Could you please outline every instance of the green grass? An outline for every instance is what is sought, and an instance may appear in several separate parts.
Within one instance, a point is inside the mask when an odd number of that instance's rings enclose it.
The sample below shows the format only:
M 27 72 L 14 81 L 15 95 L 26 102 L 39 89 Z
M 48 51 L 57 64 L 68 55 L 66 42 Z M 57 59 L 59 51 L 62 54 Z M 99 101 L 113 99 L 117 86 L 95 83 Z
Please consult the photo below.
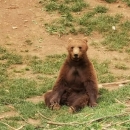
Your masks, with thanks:
M 125 64 L 119 63 L 115 65 L 115 68 L 124 70 L 128 70 L 130 68 L 125 65 Z
M 57 1 L 53 0 L 47 0 L 45 1 L 40 1 L 40 3 L 42 3 L 45 7 L 46 11 L 52 12 L 53 11 L 57 11 L 62 14 L 67 13 L 70 11 L 74 12 L 78 12 L 83 10 L 85 8 L 89 6 L 89 5 L 84 2 L 84 0 L 63 0 L 62 2 L 60 1 L 59 1 L 55 0 Z M 71 7 L 70 5 L 71 3 Z
M 50 75 L 54 74 L 59 71 L 59 69 L 65 58 L 65 55 L 60 55 L 62 56 L 58 55 L 53 55 L 55 56 L 47 56 L 45 60 L 46 61 L 43 61 L 36 57 L 33 57 L 30 63 L 30 64 L 32 68 L 34 73 L 41 73 Z
M 117 33 L 113 32 L 111 34 L 107 35 L 105 39 L 102 43 L 103 45 L 107 45 L 107 47 L 108 49 L 113 51 L 114 50 L 118 51 L 121 50 L 125 49 L 125 47 L 129 46 L 129 40 L 130 42 L 129 34 L 126 32 L 115 32 Z
M 92 61 L 96 70 L 98 78 L 98 81 L 101 83 L 109 82 L 113 82 L 116 78 L 109 70 L 110 61 L 107 61 L 107 60 L 100 63 L 101 62 L 96 62 L 99 60 L 93 59 Z
M 8 65 L 13 64 L 22 64 L 22 57 L 19 55 L 17 55 L 13 53 L 4 53 L 0 58 L 0 60 L 7 60 L 7 63 Z
M 117 1 L 118 0 L 104 0 L 109 3 L 113 3 Z
M 130 7 L 130 0 L 121 0 L 124 2 Z
M 5 122 L 16 128 L 17 125 L 17 127 L 20 126 L 18 122 L 19 121 L 23 121 L 24 123 L 23 119 L 27 121 L 28 118 L 31 118 L 36 120 L 40 118 L 41 122 L 40 126 L 36 126 L 29 124 L 30 125 L 27 124 L 25 125 L 24 130 L 28 127 L 29 127 L 32 129 L 39 127 L 40 130 L 40 127 L 47 129 L 49 121 L 41 116 L 41 114 L 50 119 L 52 121 L 50 122 L 61 123 L 67 123 L 67 125 L 63 125 L 58 128 L 59 129 L 61 130 L 68 129 L 72 130 L 77 129 L 99 129 L 99 130 L 106 126 L 109 123 L 115 124 L 116 125 L 112 125 L 109 127 L 107 128 L 113 129 L 111 128 L 122 129 L 126 129 L 130 127 L 129 124 L 130 123 L 125 123 L 119 126 L 117 124 L 120 122 L 124 121 L 129 120 L 130 116 L 129 114 L 123 115 L 119 118 L 115 116 L 114 118 L 114 114 L 115 115 L 121 114 L 125 112 L 125 108 L 124 105 L 118 103 L 117 104 L 115 99 L 117 99 L 123 102 L 125 102 L 125 97 L 127 98 L 130 94 L 130 88 L 129 86 L 126 86 L 126 87 L 115 91 L 109 92 L 105 90 L 100 90 L 101 97 L 99 98 L 98 103 L 99 105 L 95 108 L 89 108 L 87 107 L 85 108 L 81 111 L 76 114 L 72 114 L 74 115 L 68 113 L 68 107 L 64 106 L 58 111 L 53 111 L 48 109 L 43 103 L 35 104 L 34 104 L 30 102 L 20 102 L 19 104 L 15 104 L 14 106 L 17 111 L 19 112 L 20 116 L 20 118 L 13 118 L 2 120 Z M 58 127 L 58 125 L 49 125 L 49 129 Z M 72 123 L 70 122 L 78 122 L 79 124 L 77 125 L 68 125 Z M 98 121 L 94 121 L 93 123 L 89 123 L 93 120 L 95 120 L 99 118 L 104 118 Z M 0 125 L 2 127 L 5 125 L 1 124 Z M 110 116 L 109 118 L 105 118 L 105 117 Z M 39 116 L 39 112 L 41 113 Z M 13 124 L 11 123 L 12 121 L 13 123 Z
M 103 6 L 98 6 L 94 8 L 95 12 L 98 13 L 106 13 L 108 10 L 109 9 Z

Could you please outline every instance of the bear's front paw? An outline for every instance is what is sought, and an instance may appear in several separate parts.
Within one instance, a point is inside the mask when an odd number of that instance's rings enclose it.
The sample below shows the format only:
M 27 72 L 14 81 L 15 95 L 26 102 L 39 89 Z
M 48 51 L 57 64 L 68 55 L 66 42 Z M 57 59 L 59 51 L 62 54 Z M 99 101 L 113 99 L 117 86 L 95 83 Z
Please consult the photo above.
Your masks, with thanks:
M 90 101 L 89 106 L 92 107 L 96 107 L 97 105 L 97 103 L 96 102 L 92 102 L 92 104 Z
M 59 106 L 60 100 L 60 99 L 58 95 L 56 93 L 50 101 L 50 107 L 52 110 L 56 110 L 60 109 L 60 104 Z

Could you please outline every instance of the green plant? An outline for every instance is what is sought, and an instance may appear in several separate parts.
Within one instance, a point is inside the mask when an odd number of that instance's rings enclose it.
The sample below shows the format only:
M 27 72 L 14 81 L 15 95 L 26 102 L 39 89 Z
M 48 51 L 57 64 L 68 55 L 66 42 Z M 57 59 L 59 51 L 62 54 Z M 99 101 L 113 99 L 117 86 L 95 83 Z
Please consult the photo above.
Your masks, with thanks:
M 113 32 L 112 33 L 106 36 L 104 41 L 102 43 L 103 45 L 107 45 L 109 50 L 120 50 L 124 48 L 124 47 L 129 45 L 129 40 L 130 42 L 129 35 L 127 32 L 115 32 L 117 33 Z
M 112 26 L 118 24 L 120 21 L 122 17 L 121 15 L 110 16 L 108 15 L 101 15 L 103 14 L 99 15 L 99 17 L 96 17 L 98 18 L 94 20 L 96 24 L 96 30 L 100 31 L 99 32 L 104 34 L 106 31 L 106 33 L 110 32 L 111 34 Z
M 83 0 L 76 0 L 74 4 L 72 5 L 71 10 L 74 12 L 79 12 L 84 8 L 88 6 Z
M 58 9 L 58 4 L 54 1 L 50 1 L 49 3 L 45 5 L 46 10 L 49 11 L 54 11 Z
M 109 9 L 103 6 L 98 6 L 94 8 L 95 12 L 98 13 L 106 13 L 108 10 Z
M 97 60 L 95 59 L 93 59 L 92 62 L 93 63 L 97 73 L 98 79 L 98 81 L 102 83 L 109 82 L 113 82 L 115 79 L 114 75 L 109 71 L 109 67 L 110 61 L 107 60 L 102 62 L 97 62 Z
M 0 54 L 7 52 L 6 51 L 6 49 L 0 46 Z
M 34 43 L 32 41 L 28 39 L 27 41 L 26 39 L 25 43 L 28 45 L 32 45 Z
M 126 3 L 130 8 L 130 0 L 123 0 L 121 1 L 126 2 Z
M 118 1 L 116 0 L 105 0 L 106 2 L 111 3 Z
M 121 29 L 124 31 L 130 31 L 130 21 L 126 20 L 128 21 L 123 22 L 125 23 L 120 24 Z
M 5 53 L 0 57 L 0 60 L 7 60 L 7 62 L 9 65 L 12 64 L 22 64 L 22 56 L 14 54 L 15 53 L 7 53 L 9 52 Z
M 125 64 L 119 63 L 115 65 L 115 68 L 125 70 L 129 69 Z
M 31 62 L 30 64 L 34 72 L 37 73 L 52 74 L 53 74 L 59 71 L 59 69 L 63 61 L 64 61 L 65 55 L 60 55 L 62 56 L 56 55 L 52 56 L 50 56 L 46 57 L 46 60 L 45 61 L 41 61 L 40 59 L 34 57 Z

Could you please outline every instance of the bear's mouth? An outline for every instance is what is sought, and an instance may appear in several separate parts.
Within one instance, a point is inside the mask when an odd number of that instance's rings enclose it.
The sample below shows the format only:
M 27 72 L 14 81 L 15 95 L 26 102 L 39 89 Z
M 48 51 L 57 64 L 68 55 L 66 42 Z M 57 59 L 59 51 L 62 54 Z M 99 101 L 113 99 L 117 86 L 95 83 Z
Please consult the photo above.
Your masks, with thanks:
M 78 57 L 73 57 L 74 62 L 75 61 L 79 61 L 81 59 Z

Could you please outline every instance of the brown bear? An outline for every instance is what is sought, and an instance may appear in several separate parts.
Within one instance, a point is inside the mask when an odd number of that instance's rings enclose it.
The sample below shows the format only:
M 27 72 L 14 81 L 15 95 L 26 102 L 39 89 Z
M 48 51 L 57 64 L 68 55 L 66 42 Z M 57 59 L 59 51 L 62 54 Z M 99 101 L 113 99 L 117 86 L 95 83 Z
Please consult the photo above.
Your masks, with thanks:
M 75 112 L 79 110 L 87 105 L 93 107 L 97 105 L 96 100 L 97 102 L 98 90 L 97 79 L 95 71 L 93 65 L 88 58 L 86 51 L 88 50 L 87 39 L 88 38 L 78 39 L 74 39 L 70 38 L 68 42 L 67 51 L 68 49 L 68 55 L 60 71 L 59 76 L 57 79 L 55 84 L 54 85 L 52 90 L 45 93 L 44 97 L 45 103 L 49 108 L 54 109 L 59 109 L 61 105 L 66 105 L 70 107 L 69 109 L 71 112 Z

